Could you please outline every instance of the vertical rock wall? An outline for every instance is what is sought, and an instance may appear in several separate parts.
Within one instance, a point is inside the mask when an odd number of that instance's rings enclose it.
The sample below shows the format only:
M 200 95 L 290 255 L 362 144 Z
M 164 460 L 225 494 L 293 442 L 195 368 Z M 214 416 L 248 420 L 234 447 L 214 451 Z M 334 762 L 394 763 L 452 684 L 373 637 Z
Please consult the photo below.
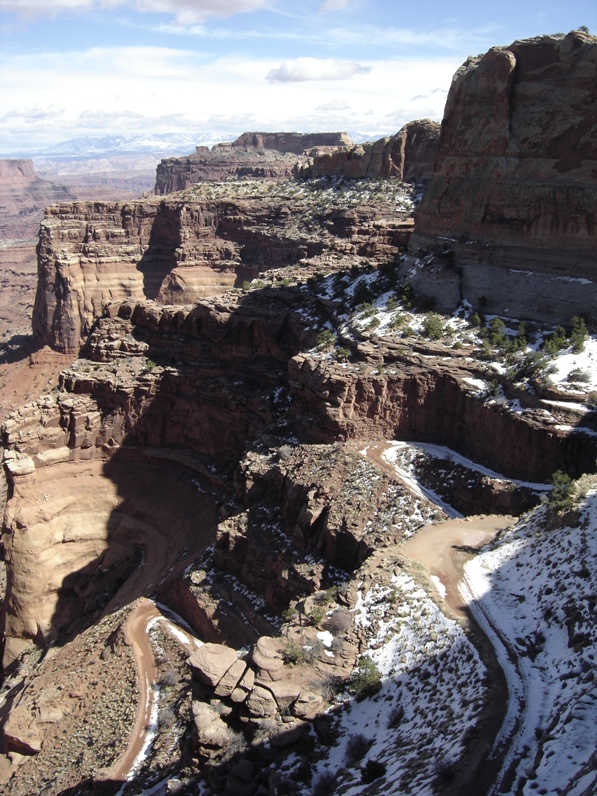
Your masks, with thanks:
M 597 297 L 595 180 L 597 172 L 597 39 L 584 31 L 573 31 L 567 35 L 545 36 L 513 43 L 508 47 L 494 47 L 483 56 L 469 59 L 454 76 L 442 124 L 436 167 L 416 216 L 416 231 L 409 248 L 418 261 L 411 260 L 406 269 L 417 268 L 412 275 L 422 291 L 435 297 L 442 308 L 451 308 L 464 298 L 486 311 L 551 321 L 591 311 Z

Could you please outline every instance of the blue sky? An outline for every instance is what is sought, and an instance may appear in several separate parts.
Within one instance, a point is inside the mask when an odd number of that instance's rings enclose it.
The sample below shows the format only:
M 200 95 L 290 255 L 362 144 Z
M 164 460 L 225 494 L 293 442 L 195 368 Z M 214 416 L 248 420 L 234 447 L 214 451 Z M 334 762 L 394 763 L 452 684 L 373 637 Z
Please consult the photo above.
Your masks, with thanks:
M 215 131 L 235 134 L 247 130 L 344 130 L 379 136 L 397 131 L 407 120 L 428 117 L 440 120 L 452 75 L 467 56 L 484 52 L 490 47 L 546 33 L 565 32 L 584 24 L 597 33 L 597 0 L 503 0 L 497 2 L 425 0 L 91 0 L 0 0 L 0 152 L 33 151 L 74 137 L 137 133 Z

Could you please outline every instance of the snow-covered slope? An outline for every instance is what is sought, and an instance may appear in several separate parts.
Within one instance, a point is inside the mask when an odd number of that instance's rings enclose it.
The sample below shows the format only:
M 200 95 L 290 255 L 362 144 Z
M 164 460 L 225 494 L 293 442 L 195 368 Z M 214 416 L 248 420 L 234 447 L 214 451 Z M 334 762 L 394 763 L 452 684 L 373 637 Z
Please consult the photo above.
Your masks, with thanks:
M 500 740 L 505 756 L 500 777 L 493 791 L 521 794 L 564 794 L 578 796 L 595 793 L 597 788 L 597 688 L 595 678 L 597 647 L 595 611 L 597 596 L 597 491 L 593 491 L 584 499 L 578 520 L 552 529 L 547 508 L 543 506 L 493 544 L 490 549 L 465 566 L 466 582 L 475 599 L 472 609 L 484 617 L 506 646 L 505 666 L 509 668 L 510 696 L 513 706 L 512 725 L 506 728 Z

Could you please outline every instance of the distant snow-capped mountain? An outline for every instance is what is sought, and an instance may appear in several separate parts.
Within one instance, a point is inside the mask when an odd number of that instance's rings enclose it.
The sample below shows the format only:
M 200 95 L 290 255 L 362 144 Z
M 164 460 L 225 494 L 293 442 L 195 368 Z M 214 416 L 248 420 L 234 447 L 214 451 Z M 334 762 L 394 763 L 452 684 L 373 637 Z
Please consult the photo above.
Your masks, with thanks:
M 159 133 L 153 134 L 123 135 L 109 135 L 101 137 L 83 137 L 71 139 L 47 149 L 42 153 L 36 153 L 50 158 L 68 157 L 95 157 L 119 154 L 183 154 L 193 152 L 196 145 L 205 145 L 209 146 L 224 141 L 232 141 L 237 135 L 210 131 L 194 134 Z

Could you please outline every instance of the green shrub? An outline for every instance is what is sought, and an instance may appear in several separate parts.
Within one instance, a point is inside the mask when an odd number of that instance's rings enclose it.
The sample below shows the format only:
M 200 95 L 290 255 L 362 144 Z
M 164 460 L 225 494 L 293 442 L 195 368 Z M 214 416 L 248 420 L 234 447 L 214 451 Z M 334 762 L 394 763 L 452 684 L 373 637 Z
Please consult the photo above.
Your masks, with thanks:
M 556 470 L 553 474 L 551 482 L 552 484 L 552 489 L 549 495 L 548 500 L 549 505 L 552 510 L 558 513 L 564 512 L 572 508 L 574 501 L 575 489 L 575 485 L 570 476 L 560 470 Z
M 321 349 L 325 349 L 330 348 L 335 344 L 336 338 L 333 332 L 329 329 L 323 329 L 318 335 L 316 339 L 317 348 Z
M 379 692 L 382 686 L 381 675 L 374 661 L 367 655 L 362 656 L 359 664 L 350 677 L 348 683 L 349 691 L 355 695 L 358 702 Z
M 409 309 L 413 306 L 415 295 L 414 289 L 410 283 L 405 283 L 400 286 L 396 292 L 402 304 L 405 309 Z
M 578 368 L 569 372 L 567 378 L 567 382 L 586 383 L 590 381 L 590 373 L 589 373 Z
M 542 350 L 547 354 L 551 356 L 556 356 L 562 349 L 567 348 L 569 344 L 565 329 L 561 326 L 558 326 L 549 339 L 548 339 L 543 343 Z
M 442 338 L 444 332 L 443 327 L 443 323 L 441 317 L 435 313 L 429 312 L 425 317 L 422 327 L 423 335 L 433 340 L 438 340 Z
M 584 318 L 575 315 L 571 320 L 572 329 L 571 330 L 570 339 L 574 353 L 579 353 L 583 351 L 585 342 L 588 337 L 588 332 Z
M 283 648 L 282 657 L 285 663 L 295 665 L 299 665 L 307 662 L 307 655 L 304 649 L 293 641 L 288 641 Z
M 364 327 L 363 326 L 363 331 L 370 332 L 374 331 L 374 330 L 380 326 L 380 320 L 377 318 L 372 318 L 370 322 Z
M 334 352 L 333 356 L 337 361 L 342 362 L 346 361 L 350 355 L 350 350 L 344 347 L 338 347 Z
M 315 626 L 319 626 L 326 616 L 326 612 L 324 608 L 320 606 L 315 606 L 312 610 L 308 617 L 311 622 Z
M 505 333 L 506 327 L 504 321 L 500 318 L 496 317 L 491 320 L 487 332 L 487 339 L 492 346 L 500 348 L 508 347 L 509 341 Z

